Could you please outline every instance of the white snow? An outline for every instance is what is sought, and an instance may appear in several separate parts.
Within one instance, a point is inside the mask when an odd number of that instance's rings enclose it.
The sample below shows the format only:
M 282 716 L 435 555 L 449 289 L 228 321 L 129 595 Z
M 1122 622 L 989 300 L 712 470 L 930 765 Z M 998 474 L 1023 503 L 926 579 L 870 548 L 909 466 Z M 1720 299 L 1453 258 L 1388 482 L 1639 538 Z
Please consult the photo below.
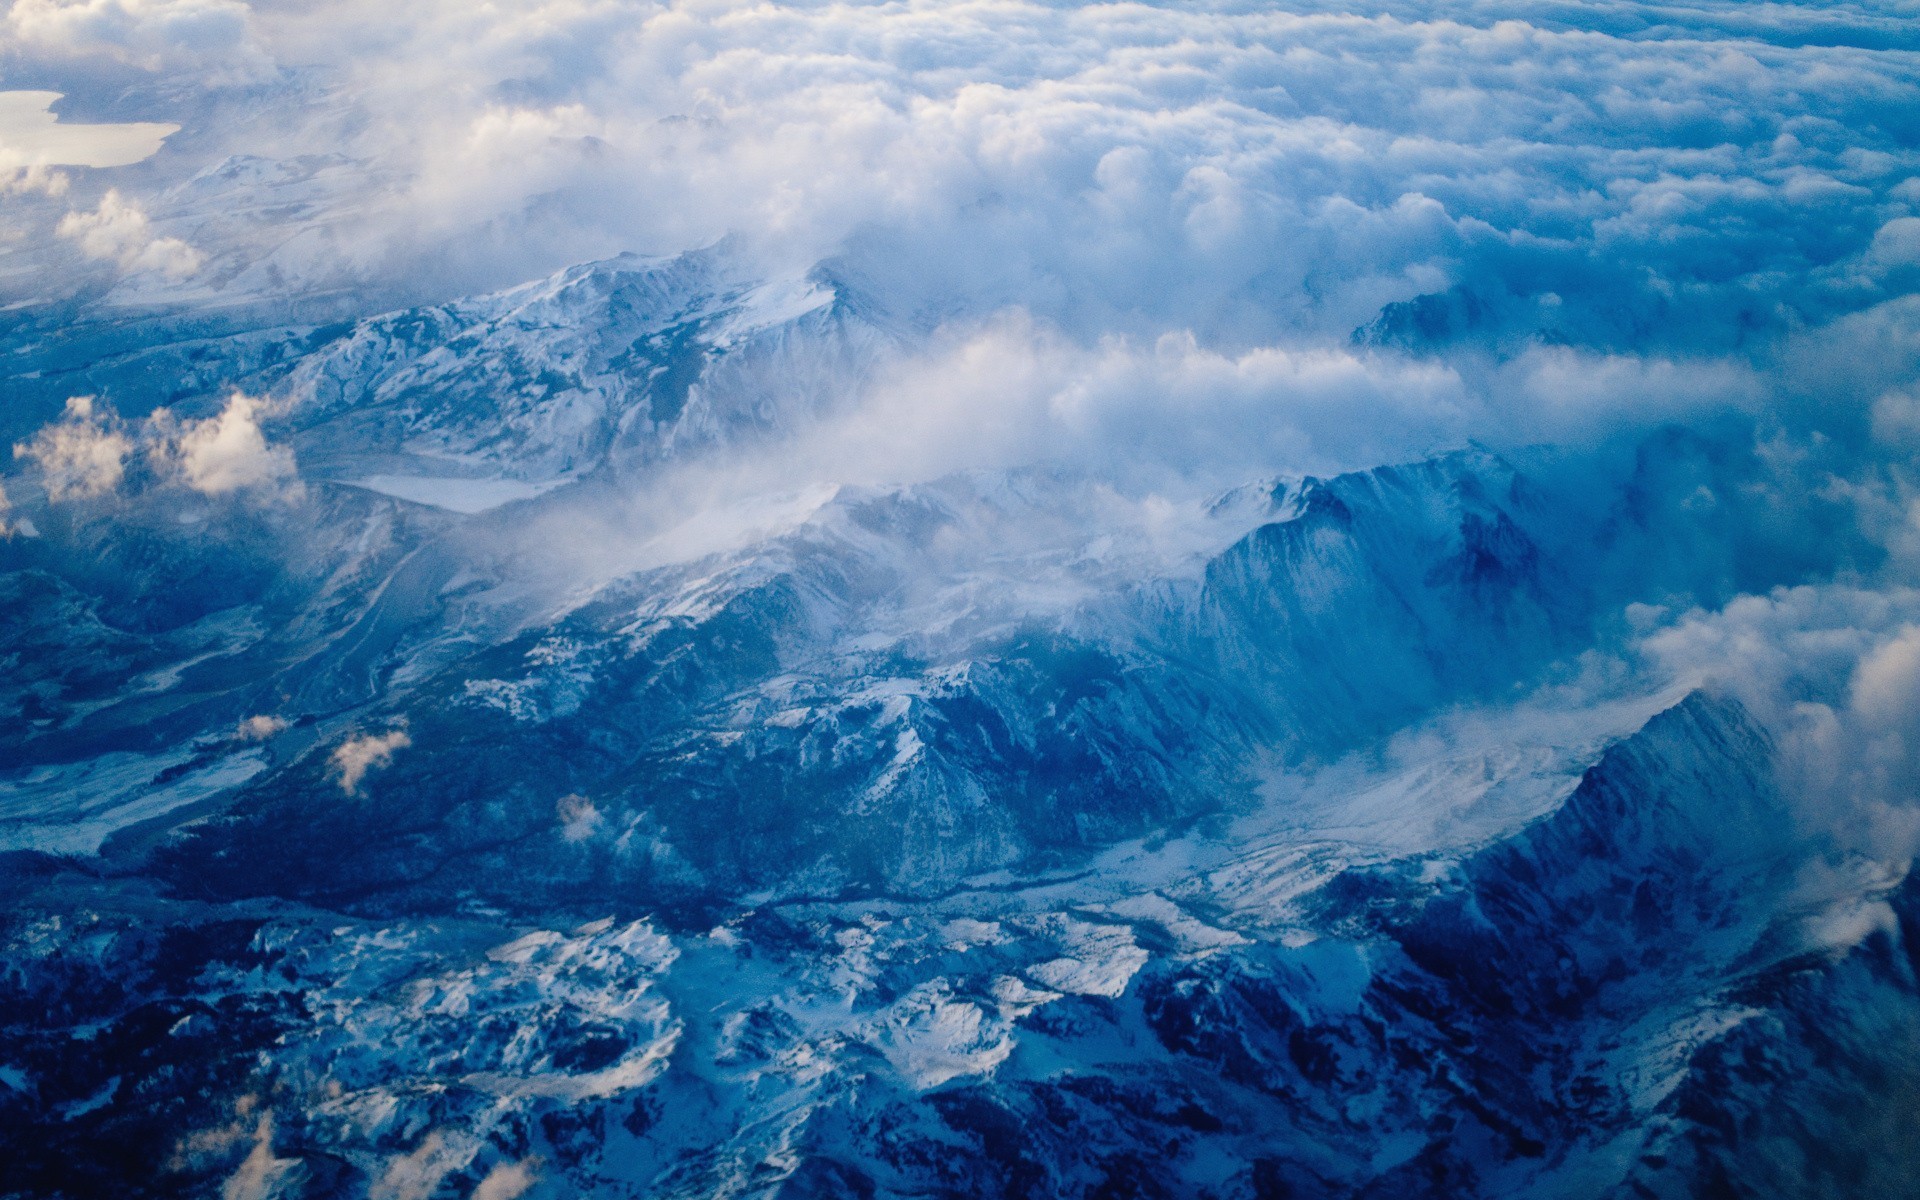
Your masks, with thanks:
M 457 478 L 382 474 L 342 482 L 371 491 L 416 503 L 468 515 L 489 511 L 510 503 L 536 498 L 571 481 L 564 477 L 533 482 L 504 478 Z
M 0 784 L 0 849 L 26 849 L 63 854 L 93 854 L 116 831 L 240 786 L 267 766 L 264 752 L 257 749 L 229 755 L 156 787 L 153 781 L 163 772 L 190 761 L 191 749 L 155 756 L 115 753 L 79 763 L 37 768 L 19 780 Z
M 181 129 L 178 124 L 154 123 L 83 124 L 62 122 L 51 110 L 64 93 L 49 91 L 0 91 L 0 171 L 26 166 L 70 166 L 102 168 L 129 165 L 148 158 L 158 151 L 164 139 Z

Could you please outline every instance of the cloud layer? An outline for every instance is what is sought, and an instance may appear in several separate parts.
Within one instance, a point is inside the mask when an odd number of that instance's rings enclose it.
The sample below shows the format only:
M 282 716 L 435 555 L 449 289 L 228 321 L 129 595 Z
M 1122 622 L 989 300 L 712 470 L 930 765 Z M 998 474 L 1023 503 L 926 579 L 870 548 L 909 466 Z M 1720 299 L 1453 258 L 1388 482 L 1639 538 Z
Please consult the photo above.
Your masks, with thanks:
M 1648 42 L 1544 24 L 1324 12 L 1005 4 L 625 8 L 555 2 L 499 13 L 427 5 L 399 20 L 395 52 L 423 69 L 400 73 L 381 52 L 352 59 L 310 23 L 280 19 L 267 26 L 348 73 L 369 125 L 344 149 L 402 180 L 394 206 L 355 231 L 401 257 L 466 237 L 493 262 L 510 236 L 561 261 L 620 248 L 672 250 L 743 232 L 770 255 L 825 256 L 849 246 L 888 294 L 917 293 L 930 308 L 1021 306 L 1078 334 L 1194 328 L 1204 338 L 1255 342 L 1302 330 L 1343 335 L 1389 302 L 1464 284 L 1573 340 L 1738 339 L 1738 320 L 1773 322 L 1782 303 L 1814 313 L 1858 306 L 1887 263 L 1871 251 L 1885 224 L 1909 215 L 1916 72 L 1904 58 L 1839 47 L 1787 47 L 1705 31 Z
M 386 280 L 436 276 L 450 289 L 506 283 L 621 249 L 669 252 L 743 233 L 770 259 L 851 254 L 889 295 L 914 294 L 930 315 L 1019 305 L 1083 340 L 1106 331 L 1151 337 L 1184 328 L 1234 349 L 1302 333 L 1343 336 L 1389 303 L 1464 285 L 1504 324 L 1617 349 L 1650 340 L 1729 346 L 1761 330 L 1869 305 L 1912 260 L 1900 221 L 1914 219 L 1920 75 L 1909 56 L 1866 48 L 1886 24 L 1870 11 L 1854 15 L 1858 44 L 1809 44 L 1806 11 L 1779 5 L 1735 23 L 1716 11 L 1557 10 L 1515 5 L 1427 6 L 1414 10 L 1039 4 L 617 5 L 558 0 L 502 6 L 241 5 L 230 0 L 36 0 L 13 9 L 20 56 L 112 55 L 204 86 L 209 63 L 238 72 L 197 138 L 203 153 L 340 154 L 364 182 L 322 221 L 342 253 L 306 269 Z
M 136 114 L 188 124 L 137 180 L 83 172 L 65 198 L 24 207 L 10 236 L 29 247 L 36 235 L 118 276 L 123 302 L 211 304 L 357 295 L 430 299 L 511 283 L 622 249 L 670 253 L 725 238 L 768 274 L 828 263 L 849 301 L 876 297 L 928 342 L 890 377 L 905 431 L 878 450 L 908 462 L 957 444 L 954 463 L 1006 461 L 995 446 L 1164 447 L 1170 466 L 1265 456 L 1272 468 L 1308 469 L 1418 453 L 1467 438 L 1587 437 L 1726 407 L 1765 412 L 1804 435 L 1913 438 L 1910 299 L 1920 280 L 1920 74 L 1894 11 L 1527 5 L 1045 5 L 1008 0 L 760 6 L 535 0 L 511 6 L 239 3 L 235 0 L 34 0 L 13 6 L 0 66 L 30 67 L 54 84 L 146 79 L 129 94 L 191 98 Z M 845 429 L 849 446 L 887 433 Z

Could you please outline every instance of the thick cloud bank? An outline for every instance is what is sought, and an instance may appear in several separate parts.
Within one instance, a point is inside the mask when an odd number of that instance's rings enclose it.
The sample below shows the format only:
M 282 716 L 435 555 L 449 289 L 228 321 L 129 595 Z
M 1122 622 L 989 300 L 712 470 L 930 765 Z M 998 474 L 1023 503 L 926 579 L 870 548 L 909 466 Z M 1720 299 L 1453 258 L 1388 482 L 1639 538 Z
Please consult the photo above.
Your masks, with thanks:
M 1047 396 L 1002 426 L 1015 438 L 1044 411 L 1061 437 L 1169 438 L 1175 459 L 1207 458 L 1211 446 L 1286 443 L 1259 419 L 1297 391 L 1322 441 L 1294 439 L 1294 467 L 1352 465 L 1476 437 L 1563 439 L 1735 405 L 1826 436 L 1911 435 L 1911 292 L 1920 281 L 1920 77 L 1899 8 L 1553 6 L 861 4 L 775 6 L 548 3 L 405 6 L 25 0 L 11 8 L 0 66 L 97 99 L 105 80 L 126 90 L 114 113 L 186 125 L 138 180 L 84 171 L 69 194 L 17 206 L 0 237 L 30 264 L 69 254 L 131 304 L 225 304 L 347 294 L 432 299 L 516 282 L 621 250 L 671 254 L 725 238 L 769 275 L 831 261 L 845 292 L 882 297 L 903 321 L 948 334 L 915 366 L 936 401 L 1004 375 Z M 0 277 L 0 287 L 46 291 L 50 270 Z M 1380 365 L 1406 350 L 1444 365 Z M 1197 414 L 1185 394 L 1227 397 Z

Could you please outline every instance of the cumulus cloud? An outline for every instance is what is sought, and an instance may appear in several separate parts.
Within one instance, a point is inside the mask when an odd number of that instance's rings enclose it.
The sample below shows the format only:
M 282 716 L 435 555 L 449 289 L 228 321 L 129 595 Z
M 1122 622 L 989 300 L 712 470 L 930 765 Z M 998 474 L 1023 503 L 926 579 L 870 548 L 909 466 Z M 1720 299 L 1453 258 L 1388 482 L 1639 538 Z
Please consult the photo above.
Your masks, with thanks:
M 235 391 L 219 414 L 205 419 L 188 421 L 167 432 L 168 445 L 160 452 L 186 487 L 211 497 L 246 488 L 297 487 L 297 476 L 291 449 L 268 444 L 258 422 L 264 401 Z
M 93 397 L 81 396 L 68 399 L 63 419 L 40 430 L 31 440 L 14 445 L 15 458 L 29 460 L 38 465 L 48 497 L 55 501 L 92 498 L 115 490 L 125 475 L 125 463 L 135 444 L 109 406 L 97 405 Z
M 1689 36 L 1649 39 L 1569 27 L 1525 9 L 1240 9 L 980 2 L 917 6 L 624 6 L 545 0 L 505 8 L 456 4 L 267 6 L 245 19 L 227 3 L 36 2 L 25 16 L 49 29 L 217 15 L 302 72 L 303 87 L 250 99 L 244 148 L 295 163 L 326 150 L 330 183 L 299 191 L 300 254 L 275 222 L 249 232 L 256 207 L 207 198 L 194 227 L 207 252 L 265 256 L 246 284 L 320 292 L 358 284 L 433 294 L 503 284 L 622 249 L 673 252 L 729 235 L 767 270 L 829 258 L 852 295 L 883 298 L 901 326 L 971 330 L 1017 312 L 1085 356 L 1120 338 L 1144 361 L 1163 337 L 1186 338 L 1227 362 L 1337 360 L 1358 328 L 1385 349 L 1444 359 L 1474 393 L 1472 354 L 1533 355 L 1533 393 L 1548 415 L 1613 403 L 1648 420 L 1667 419 L 1711 369 L 1684 360 L 1729 359 L 1709 388 L 1751 404 L 1753 391 L 1728 381 L 1806 330 L 1898 297 L 1920 195 L 1920 159 L 1896 118 L 1920 102 L 1920 83 L 1899 57 L 1806 38 L 1793 9 L 1771 8 L 1734 36 L 1718 18 L 1674 18 Z M 118 263 L 150 253 L 138 238 L 101 232 L 98 251 Z M 1469 417 L 1449 395 L 1415 421 L 1423 433 Z M 1866 399 L 1819 386 L 1826 410 L 1860 410 Z M 206 145 L 242 144 L 216 127 L 195 132 Z M 1182 435 L 1177 404 L 1155 434 Z M 180 273 L 192 259 L 153 250 Z
M 1896 727 L 1903 723 L 1920 722 L 1920 624 L 1904 626 L 1890 638 L 1876 646 L 1860 660 L 1850 680 L 1850 699 L 1853 710 L 1879 727 Z
M 812 462 L 900 463 L 904 473 L 1010 461 L 1048 447 L 1092 463 L 1104 452 L 1182 469 L 1333 469 L 1479 439 L 1588 438 L 1713 410 L 1799 406 L 1809 428 L 1913 426 L 1897 364 L 1859 388 L 1829 368 L 1865 359 L 1822 332 L 1901 301 L 1920 198 L 1920 159 L 1893 119 L 1920 102 L 1920 81 L 1894 56 L 1788 38 L 1773 43 L 1704 22 L 1687 37 L 1645 39 L 1570 28 L 1529 11 L 1329 10 L 1151 8 L 982 1 L 938 6 L 622 6 L 546 0 L 506 8 L 438 3 L 377 11 L 361 0 L 309 6 L 38 4 L 25 16 L 105 45 L 140 41 L 120 25 L 194 15 L 299 68 L 300 88 L 250 93 L 245 113 L 212 108 L 195 144 L 280 158 L 234 178 L 287 181 L 288 207 L 247 202 L 201 178 L 137 199 L 131 185 L 61 223 L 67 237 L 99 260 L 252 297 L 368 288 L 430 296 L 509 283 L 615 250 L 678 251 L 731 234 L 739 255 L 770 272 L 824 261 L 849 304 L 871 307 L 917 351 L 890 367 L 858 420 L 807 435 Z M 156 237 L 150 211 L 195 241 Z M 1758 25 L 1791 28 L 1795 14 L 1771 9 Z M 238 447 L 245 419 L 218 427 Z
M 848 254 L 890 294 L 912 294 L 921 313 L 992 312 L 1014 301 L 1080 340 L 1192 331 L 1233 351 L 1302 331 L 1342 338 L 1389 303 L 1466 287 L 1491 326 L 1617 351 L 1637 343 L 1751 345 L 1755 322 L 1782 328 L 1872 299 L 1849 282 L 1864 254 L 1899 255 L 1920 164 L 1896 118 L 1920 97 L 1901 59 L 1786 35 L 1771 44 L 1699 17 L 1689 36 L 1649 39 L 1568 27 L 1528 10 L 1297 10 L 968 2 L 937 6 L 633 6 L 581 3 L 264 6 L 251 16 L 228 0 L 31 0 L 9 18 L 45 45 L 134 45 L 163 27 L 206 46 L 246 37 L 302 70 L 303 87 L 249 100 L 245 149 L 289 159 L 323 150 L 352 163 L 361 180 L 315 212 L 344 249 L 295 264 L 301 271 L 447 288 L 506 283 L 623 248 L 670 252 L 740 233 L 770 262 Z M 1790 27 L 1797 14 L 1776 6 L 1758 24 Z
M 57 235 L 73 241 L 87 258 L 117 263 L 125 272 L 155 272 L 171 280 L 185 279 L 199 270 L 204 258 L 199 252 L 178 238 L 155 235 L 145 211 L 136 203 L 124 197 L 118 190 L 109 189 L 93 212 L 69 212 L 56 227 Z
M 351 738 L 335 749 L 330 759 L 342 791 L 350 796 L 358 795 L 361 784 L 369 771 L 389 767 L 396 751 L 411 746 L 411 738 L 404 730 L 396 729 L 377 735 L 365 735 Z
M 1886 118 L 1915 100 L 1915 81 L 1896 60 L 1836 47 L 1731 40 L 1709 27 L 1698 38 L 1636 39 L 1540 24 L 1338 12 L 968 3 L 939 6 L 616 7 L 550 0 L 506 10 L 430 4 L 381 15 L 379 43 L 357 35 L 338 7 L 266 17 L 269 38 L 345 73 L 359 122 L 339 148 L 401 184 L 357 229 L 396 262 L 461 255 L 519 275 L 619 248 L 674 250 L 743 232 L 767 255 L 812 259 L 853 245 L 891 291 L 990 308 L 1012 297 L 1076 335 L 1109 330 L 1150 337 L 1192 324 L 1204 339 L 1264 340 L 1290 328 L 1344 334 L 1389 302 L 1463 285 L 1482 293 L 1501 318 L 1577 339 L 1738 338 L 1738 313 L 1771 320 L 1752 292 L 1827 309 L 1809 267 L 1851 261 L 1883 228 L 1894 188 L 1920 165 Z
M 0 196 L 42 195 L 51 198 L 64 196 L 72 182 L 67 174 L 38 165 L 14 168 L 10 171 L 0 170 Z
M 207 418 L 181 421 L 163 407 L 132 426 L 121 420 L 111 407 L 90 396 L 69 398 L 62 418 L 42 428 L 33 438 L 14 447 L 15 457 L 37 463 L 49 498 L 55 501 L 86 498 L 112 492 L 124 482 L 129 457 L 140 451 L 151 463 L 156 478 L 214 498 L 244 491 L 286 500 L 298 500 L 304 493 L 290 448 L 269 444 L 258 422 L 266 402 L 238 391 L 231 393 L 221 411 Z
M 241 741 L 254 742 L 265 741 L 288 728 L 288 722 L 282 718 L 271 715 L 254 715 L 243 719 L 237 727 L 235 736 Z

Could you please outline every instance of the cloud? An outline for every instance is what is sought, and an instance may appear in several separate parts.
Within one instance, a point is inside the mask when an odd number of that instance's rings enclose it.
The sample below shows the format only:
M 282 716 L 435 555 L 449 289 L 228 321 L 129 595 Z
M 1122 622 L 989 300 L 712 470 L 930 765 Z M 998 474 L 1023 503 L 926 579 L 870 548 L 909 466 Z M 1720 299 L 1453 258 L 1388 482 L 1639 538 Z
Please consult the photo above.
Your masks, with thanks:
M 62 172 L 50 170 L 43 166 L 16 167 L 10 171 L 0 170 L 0 196 L 26 196 L 38 194 L 51 198 L 58 198 L 65 195 L 71 184 L 71 177 Z
M 30 441 L 14 445 L 14 457 L 36 462 L 49 498 L 54 501 L 91 498 L 115 490 L 124 476 L 126 460 L 135 444 L 112 409 L 97 405 L 91 396 L 69 398 L 62 421 L 44 427 Z
M 280 1184 L 299 1163 L 298 1159 L 277 1158 L 272 1149 L 273 1125 L 271 1114 L 262 1114 L 254 1132 L 254 1144 L 248 1155 L 222 1184 L 220 1200 L 266 1200 L 279 1194 Z
M 57 225 L 57 236 L 74 241 L 86 258 L 117 263 L 125 272 L 155 272 L 170 280 L 185 279 L 199 270 L 204 256 L 179 238 L 156 236 L 144 211 L 114 188 L 109 190 L 92 213 L 70 212 Z
M 102 57 L 147 70 L 212 70 L 211 81 L 259 78 L 271 65 L 253 37 L 251 9 L 237 0 L 15 0 L 0 23 L 17 52 L 50 59 Z
M 1164 339 L 1195 346 L 1183 369 L 1228 373 L 1243 397 L 1260 389 L 1246 378 L 1288 361 L 1307 373 L 1305 395 L 1333 397 L 1327 377 L 1366 357 L 1348 342 L 1354 329 L 1379 326 L 1391 345 L 1438 368 L 1366 364 L 1348 403 L 1357 410 L 1397 387 L 1370 440 L 1406 448 L 1523 425 L 1551 433 L 1686 417 L 1719 403 L 1753 408 L 1762 379 L 1821 328 L 1900 298 L 1920 196 L 1920 158 L 1900 121 L 1920 103 L 1920 84 L 1898 56 L 1763 34 L 1800 28 L 1785 9 L 1740 26 L 1694 11 L 1658 40 L 1570 27 L 1535 13 L 1491 23 L 1430 10 L 1313 11 L 979 2 L 929 6 L 631 6 L 555 0 L 508 6 L 264 5 L 243 22 L 266 56 L 297 66 L 298 85 L 207 109 L 195 146 L 264 155 L 292 177 L 286 206 L 238 202 L 202 177 L 71 217 L 64 227 L 101 259 L 182 274 L 207 253 L 196 287 L 234 286 L 232 298 L 399 290 L 429 297 L 509 283 L 616 250 L 676 251 L 734 234 L 742 255 L 769 271 L 828 260 L 850 303 L 879 303 L 892 329 L 944 331 L 925 362 L 973 363 L 951 345 L 1025 321 L 1039 340 L 1019 352 L 1062 378 L 1059 425 L 1151 431 L 1188 457 L 1203 453 L 1186 405 L 1119 404 L 1116 393 L 1165 373 Z M 88 27 L 238 6 L 33 5 L 32 20 Z M 1806 412 L 1861 413 L 1866 399 L 1811 382 Z M 195 241 L 158 250 L 139 214 L 151 211 Z M 928 395 L 968 393 L 964 378 L 932 381 Z M 1255 425 L 1213 430 L 1234 451 Z M 205 93 L 182 67 L 181 94 Z
M 1850 702 L 1854 711 L 1878 726 L 1889 727 L 1920 721 L 1920 625 L 1904 625 L 1893 637 L 1878 645 L 1861 659 L 1850 680 Z
M 367 735 L 351 738 L 336 748 L 330 758 L 343 792 L 350 796 L 359 794 L 360 785 L 369 771 L 390 766 L 395 751 L 411 746 L 411 738 L 404 730 L 396 729 L 380 735 Z
M 593 839 L 605 826 L 603 815 L 594 803 L 584 796 L 570 794 L 561 798 L 556 805 L 556 814 L 560 822 L 562 839 L 570 843 L 580 843 Z
M 1525 318 L 1572 339 L 1733 339 L 1776 298 L 1825 310 L 1812 268 L 1860 255 L 1900 204 L 1892 190 L 1919 168 L 1895 117 L 1920 96 L 1898 61 L 1841 47 L 1737 42 L 1709 25 L 1692 38 L 1638 39 L 1509 19 L 1490 26 L 1436 16 L 996 3 L 913 6 L 618 6 L 550 0 L 504 10 L 431 3 L 357 22 L 360 4 L 262 17 L 263 36 L 341 74 L 322 140 L 397 186 L 353 230 L 378 260 L 413 271 L 440 261 L 521 276 L 618 249 L 676 250 L 740 232 L 771 258 L 811 259 L 854 246 L 864 266 L 930 303 L 994 310 L 1011 298 L 1078 337 L 1105 331 L 1150 338 L 1191 325 L 1204 341 L 1256 342 L 1299 329 L 1342 336 L 1387 303 L 1461 284 L 1499 298 L 1557 296 L 1555 312 Z
M 1875 234 L 1867 253 L 1878 264 L 1885 267 L 1909 267 L 1920 266 L 1920 217 L 1904 216 L 1887 222 Z
M 676 461 L 630 480 L 661 511 L 682 509 L 688 496 L 729 497 L 822 485 L 919 483 L 961 470 L 1057 466 L 1103 479 L 1134 493 L 1157 489 L 1190 496 L 1280 474 L 1332 474 L 1444 452 L 1476 439 L 1500 448 L 1543 442 L 1598 443 L 1656 421 L 1759 409 L 1765 395 L 1764 382 L 1738 363 L 1596 354 L 1564 347 L 1533 347 L 1503 362 L 1464 362 L 1308 342 L 1224 352 L 1183 331 L 1146 341 L 1113 335 L 1087 347 L 1062 330 L 1018 310 L 970 325 L 954 323 L 924 341 L 880 357 L 867 380 L 847 380 L 820 412 L 794 415 L 765 443 L 738 438 L 704 459 L 687 446 L 676 447 Z M 716 401 L 746 408 L 757 400 L 750 381 L 741 395 Z
M 93 397 L 70 397 L 63 418 L 42 428 L 33 438 L 14 447 L 15 457 L 37 463 L 50 500 L 85 499 L 117 490 L 126 476 L 127 461 L 137 450 L 145 454 L 158 478 L 211 497 L 249 491 L 297 501 L 304 493 L 290 448 L 269 444 L 257 421 L 265 402 L 235 390 L 219 413 L 205 419 L 178 421 L 168 409 L 157 409 L 146 419 L 131 427 Z
M 494 1166 L 475 1188 L 472 1200 L 516 1200 L 530 1190 L 538 1180 L 534 1159 L 516 1163 L 501 1163 Z
M 428 1133 L 413 1151 L 390 1160 L 380 1177 L 368 1191 L 368 1200 L 427 1200 L 434 1193 L 442 1179 L 458 1164 L 455 1156 L 449 1153 L 444 1139 L 438 1131 Z
M 1920 697 L 1920 589 L 1895 583 L 1877 588 L 1846 584 L 1809 585 L 1736 598 L 1718 611 L 1695 610 L 1647 636 L 1639 649 L 1660 673 L 1732 692 L 1774 732 L 1779 742 L 1779 765 L 1805 826 L 1836 846 L 1892 862 L 1905 861 L 1920 847 Z
M 218 416 L 186 422 L 171 432 L 171 445 L 163 453 L 184 486 L 211 497 L 246 488 L 299 486 L 291 449 L 268 444 L 256 420 L 264 402 L 235 390 Z
M 1534 13 L 1495 22 L 1432 11 L 1331 11 L 976 2 L 937 5 L 628 5 L 548 0 L 505 7 L 429 2 L 396 8 L 358 0 L 247 11 L 233 2 L 33 1 L 9 17 L 44 47 L 137 45 L 165 27 L 169 44 L 234 47 L 246 39 L 299 69 L 299 87 L 257 94 L 194 135 L 200 144 L 292 159 L 319 152 L 341 156 L 360 181 L 299 217 L 337 234 L 343 252 L 293 264 L 312 287 L 349 281 L 460 289 L 512 282 L 617 250 L 677 251 L 737 232 L 771 263 L 845 254 L 926 312 L 983 316 L 1014 302 L 1085 343 L 1112 332 L 1146 340 L 1190 328 L 1204 343 L 1233 351 L 1301 332 L 1342 338 L 1388 303 L 1462 286 L 1484 296 L 1494 324 L 1617 352 L 1638 341 L 1735 347 L 1755 326 L 1825 316 L 1868 299 L 1819 272 L 1853 272 L 1878 235 L 1890 250 L 1914 200 L 1898 189 L 1920 169 L 1901 121 L 1920 89 L 1899 58 L 1840 45 L 1769 43 L 1696 10 L 1657 40 L 1570 27 Z M 1756 24 L 1791 28 L 1797 16 L 1781 9 Z M 183 65 L 177 78 L 188 94 L 206 89 Z
M 271 715 L 254 715 L 243 719 L 237 727 L 235 736 L 240 740 L 251 742 L 265 741 L 288 728 L 288 723 L 285 719 Z

